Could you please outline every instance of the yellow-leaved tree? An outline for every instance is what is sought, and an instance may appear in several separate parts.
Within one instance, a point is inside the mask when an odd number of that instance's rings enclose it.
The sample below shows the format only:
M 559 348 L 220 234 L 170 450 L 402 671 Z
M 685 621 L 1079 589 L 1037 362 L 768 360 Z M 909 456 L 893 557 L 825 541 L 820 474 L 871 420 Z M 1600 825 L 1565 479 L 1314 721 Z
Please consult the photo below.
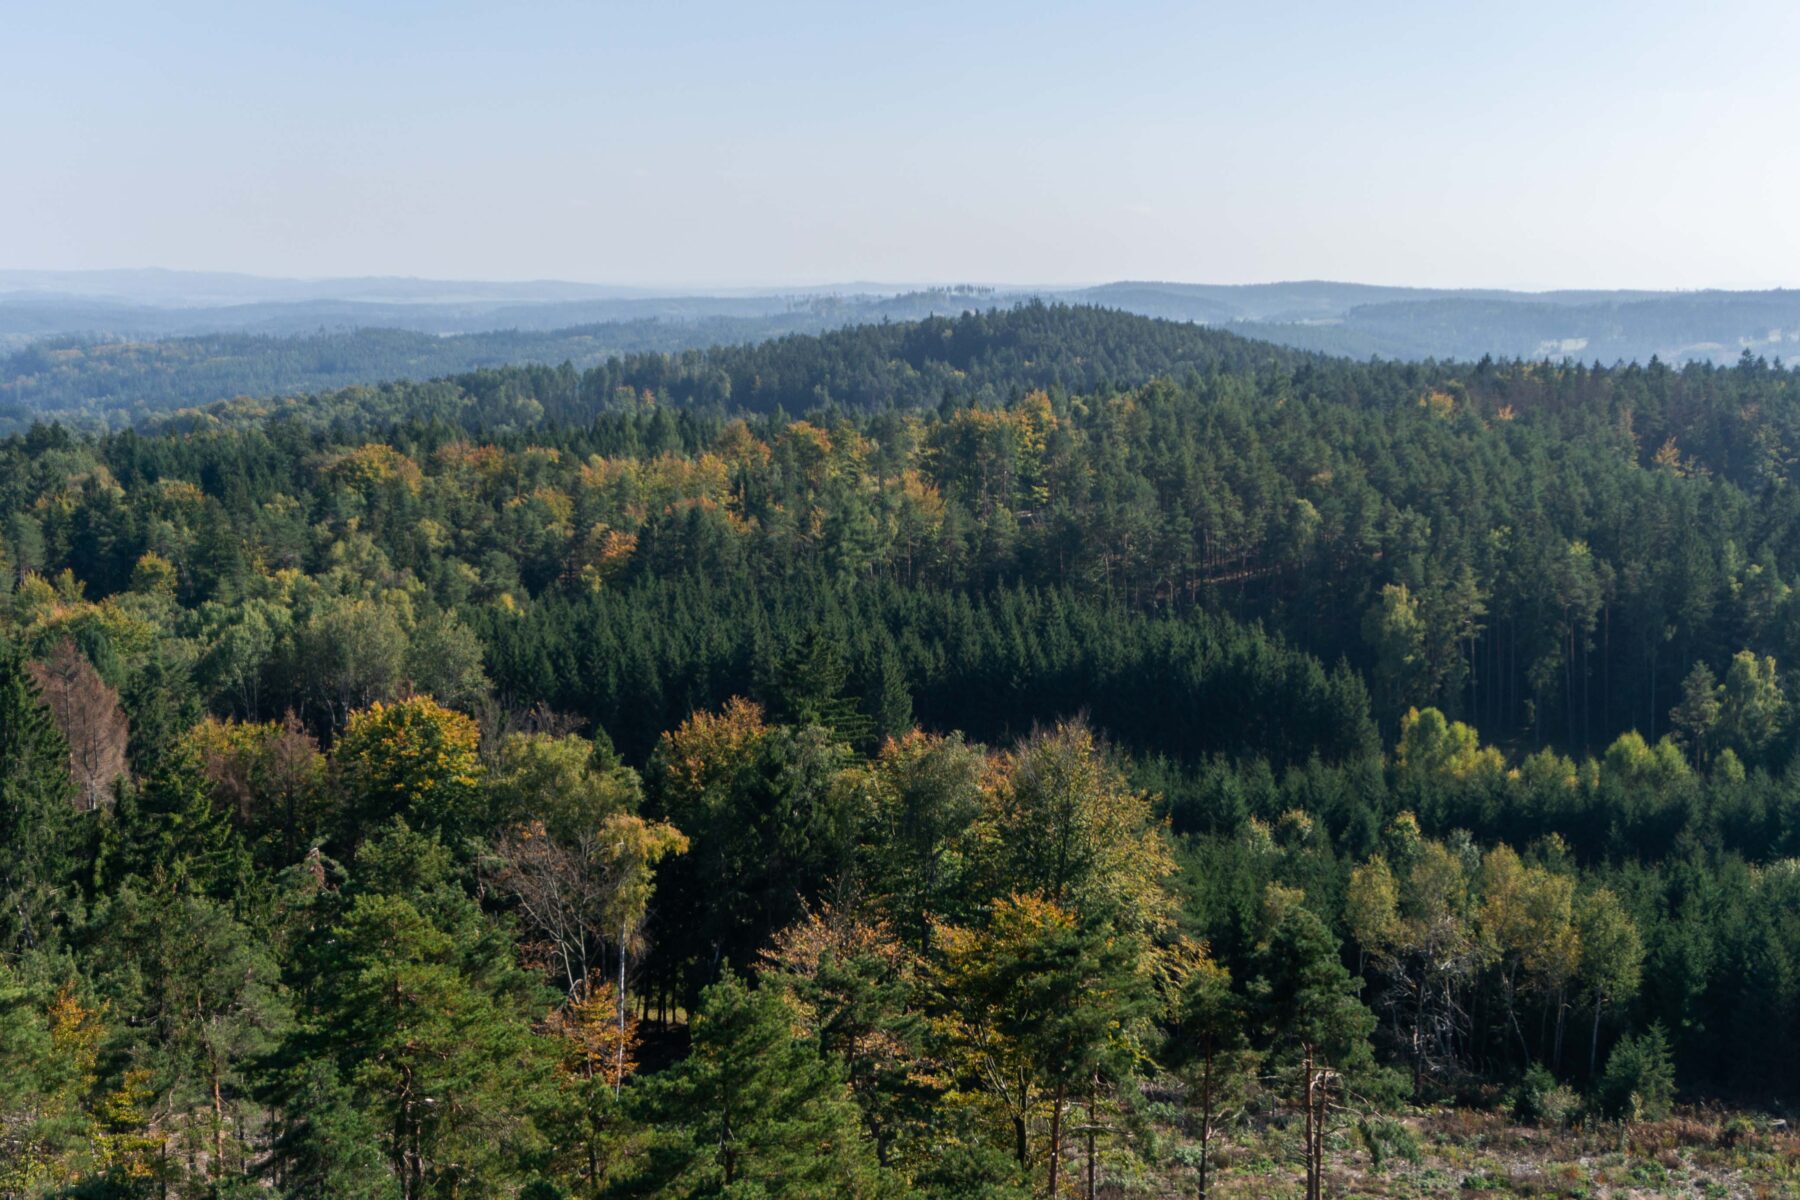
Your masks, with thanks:
M 331 755 L 345 794 L 345 830 L 354 840 L 399 816 L 415 829 L 439 833 L 450 846 L 477 827 L 480 818 L 482 767 L 478 756 L 479 728 L 470 716 L 445 708 L 429 697 L 418 696 L 386 704 L 379 702 L 352 714 Z
M 988 786 L 983 853 L 994 894 L 1035 894 L 1083 917 L 1107 917 L 1123 927 L 1146 931 L 1167 925 L 1172 907 L 1163 883 L 1176 869 L 1163 826 L 1154 817 L 1150 796 L 1132 787 L 1085 722 L 1068 721 L 1035 733 L 996 762 Z

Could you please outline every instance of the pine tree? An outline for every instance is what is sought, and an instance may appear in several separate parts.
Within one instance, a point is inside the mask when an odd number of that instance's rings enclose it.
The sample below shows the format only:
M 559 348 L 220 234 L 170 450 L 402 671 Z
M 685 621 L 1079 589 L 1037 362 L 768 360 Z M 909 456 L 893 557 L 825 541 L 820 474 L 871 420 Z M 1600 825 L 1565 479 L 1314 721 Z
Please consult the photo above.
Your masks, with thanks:
M 67 1182 L 91 1164 L 90 1150 L 95 1130 L 90 1101 L 95 1088 L 99 1045 L 109 1031 L 99 1010 L 84 1003 L 67 983 L 52 997 L 24 982 L 6 963 L 0 960 L 0 1196 L 42 1195 L 53 1184 Z
M 1340 960 L 1338 944 L 1317 916 L 1293 898 L 1272 897 L 1279 911 L 1267 940 L 1257 949 L 1257 994 L 1266 1033 L 1297 1059 L 1298 1099 L 1305 1115 L 1306 1199 L 1318 1200 L 1322 1197 L 1324 1161 L 1334 1090 L 1341 1090 L 1342 1071 L 1368 1061 L 1368 1038 L 1376 1019 L 1357 997 L 1361 982 L 1353 979 Z
M 923 997 L 922 963 L 901 944 L 885 921 L 859 919 L 850 912 L 823 905 L 775 937 L 773 946 L 763 955 L 762 987 L 776 989 L 795 1011 L 801 1028 L 816 1040 L 822 1054 L 841 1064 L 883 1167 L 907 1158 L 911 1141 L 926 1147 L 935 1090 L 929 1084 L 924 1052 L 926 1023 L 919 1004 Z
M 1167 1052 L 1167 1061 L 1178 1071 L 1187 1089 L 1187 1108 L 1195 1116 L 1199 1154 L 1196 1166 L 1196 1193 L 1200 1200 L 1207 1198 L 1213 1144 L 1228 1114 L 1242 1103 L 1243 1095 L 1252 1079 L 1256 1056 L 1249 1046 L 1248 1015 L 1241 997 L 1233 991 L 1228 970 L 1204 957 L 1191 966 L 1176 1002 L 1176 1023 Z
M 1066 1114 L 1078 1095 L 1089 1095 L 1098 1080 L 1117 1080 L 1141 1048 L 1143 1026 L 1153 1002 L 1143 944 L 1130 933 L 1098 919 L 1082 920 L 1072 911 L 1034 895 L 1013 895 L 996 901 L 986 929 L 939 927 L 934 937 L 941 955 L 939 985 L 946 999 L 939 1031 L 970 1090 L 984 1089 L 1013 1132 L 1013 1154 L 1022 1168 L 1032 1163 L 1032 1125 L 1048 1107 L 1044 1163 L 1049 1194 L 1056 1195 L 1062 1169 Z
M 276 1044 L 289 1023 L 289 1006 L 279 983 L 279 968 L 268 947 L 217 902 L 164 885 L 144 891 L 129 886 L 101 904 L 93 928 L 101 952 L 99 984 L 130 1032 L 124 1039 L 134 1064 L 143 1068 L 160 1112 L 178 1114 L 190 1161 L 204 1160 L 203 1177 L 220 1181 L 249 1156 L 248 1143 L 243 1138 L 242 1099 L 253 1065 Z
M 630 1194 L 677 1198 L 777 1196 L 795 1200 L 856 1200 L 881 1194 L 881 1175 L 868 1142 L 861 1135 L 857 1108 L 839 1071 L 821 1056 L 814 1042 L 794 1037 L 792 1012 L 772 991 L 750 989 L 730 971 L 705 990 L 694 1025 L 691 1055 L 677 1066 L 636 1086 L 633 1106 L 652 1136 L 646 1160 L 625 1190 Z
M 381 1152 L 379 1134 L 371 1118 L 355 1105 L 352 1092 L 328 1058 L 306 1058 L 277 1079 L 269 1090 L 269 1097 L 281 1101 L 270 1161 L 281 1194 L 294 1200 L 398 1200 L 400 1189 Z
M 161 759 L 180 735 L 202 717 L 204 710 L 194 679 L 194 670 L 166 651 L 158 651 L 131 674 L 121 691 L 121 698 L 130 717 L 128 756 L 132 771 L 140 776 L 151 774 L 160 765 Z
M 1660 1025 L 1654 1025 L 1641 1036 L 1621 1038 L 1608 1057 L 1605 1069 L 1595 1088 L 1596 1107 L 1604 1116 L 1623 1121 L 1658 1119 L 1667 1115 L 1672 1105 L 1675 1091 L 1675 1071 L 1666 1035 Z
M 550 1106 L 557 1049 L 532 1028 L 549 1009 L 550 994 L 516 963 L 516 948 L 504 929 L 486 917 L 452 874 L 452 857 L 438 842 L 395 823 L 364 845 L 345 895 L 320 894 L 322 924 L 305 950 L 310 1007 L 279 1054 L 285 1064 L 328 1058 L 348 1092 L 349 1103 L 376 1134 L 375 1142 L 404 1200 L 434 1195 L 506 1193 L 526 1179 L 548 1149 L 536 1116 Z M 326 1109 L 340 1126 L 351 1119 L 334 1100 Z

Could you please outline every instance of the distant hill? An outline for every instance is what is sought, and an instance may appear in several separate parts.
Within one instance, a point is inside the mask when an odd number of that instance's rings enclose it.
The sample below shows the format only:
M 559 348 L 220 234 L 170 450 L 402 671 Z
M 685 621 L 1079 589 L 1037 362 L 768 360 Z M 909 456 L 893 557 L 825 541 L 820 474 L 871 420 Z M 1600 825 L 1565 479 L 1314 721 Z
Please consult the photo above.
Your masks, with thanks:
M 234 398 L 284 396 L 399 379 L 421 380 L 511 364 L 570 364 L 585 369 L 617 356 L 675 353 L 699 348 L 761 342 L 786 335 L 963 313 L 991 300 L 968 290 L 941 290 L 890 297 L 819 297 L 760 313 L 748 302 L 740 315 L 710 315 L 679 300 L 656 301 L 658 315 L 541 331 L 523 327 L 442 336 L 408 329 L 350 327 L 287 337 L 265 332 L 224 332 L 180 337 L 133 339 L 64 336 L 34 341 L 0 359 L 0 431 L 49 415 L 90 427 L 118 428 L 139 422 L 152 414 Z
M 125 303 L 106 298 L 0 291 L 0 349 L 17 348 L 48 337 L 138 340 L 240 333 L 286 336 L 371 329 L 407 330 L 436 336 L 521 330 L 561 330 L 581 325 L 654 320 L 691 321 L 721 318 L 788 318 L 790 323 L 871 319 L 898 314 L 918 315 L 924 296 L 943 306 L 968 305 L 969 289 L 891 295 L 887 294 L 598 298 L 513 302 L 468 301 L 417 303 L 341 298 L 296 301 L 268 300 L 215 306 L 183 307 Z
M 1101 308 L 1030 302 L 1010 308 L 919 320 L 860 324 L 820 334 L 796 334 L 751 344 L 610 357 L 582 372 L 567 366 L 516 365 L 480 370 L 428 381 L 399 381 L 289 397 L 276 401 L 240 399 L 148 418 L 142 424 L 161 428 L 256 423 L 273 414 L 340 431 L 408 422 L 440 422 L 483 433 L 549 424 L 580 427 L 606 412 L 633 407 L 648 393 L 664 406 L 712 411 L 801 414 L 828 405 L 847 412 L 1000 404 L 1037 389 L 1092 395 L 1164 378 L 1291 371 L 1330 360 L 1194 324 L 1153 319 Z
M 1233 320 L 1229 327 L 1247 335 L 1332 354 L 1403 359 L 1568 358 L 1610 364 L 1622 361 L 1730 361 L 1746 351 L 1771 359 L 1800 353 L 1800 291 L 1754 293 L 1704 292 L 1629 299 L 1519 301 L 1487 298 L 1448 297 L 1356 306 L 1335 319 L 1308 324 L 1262 320 Z
M 1525 293 L 1490 290 L 1413 289 L 1320 282 L 1227 286 L 1158 283 L 1115 283 L 1068 293 L 1064 298 L 1161 317 L 1223 325 L 1247 336 L 1335 355 L 1413 360 L 1507 358 L 1597 361 L 1731 361 L 1746 350 L 1771 358 L 1800 352 L 1800 291 L 1733 292 L 1573 291 Z
M 1405 360 L 1576 359 L 1586 362 L 1730 362 L 1746 351 L 1773 360 L 1800 352 L 1800 292 L 1517 292 L 1397 288 L 1317 281 L 1238 286 L 1139 281 L 1057 291 L 961 287 L 890 293 L 879 284 L 856 284 L 854 292 L 682 296 L 564 283 L 492 284 L 380 279 L 307 282 L 165 272 L 0 272 L 0 428 L 49 414 L 99 428 L 133 424 L 152 414 L 243 396 L 270 398 L 403 378 L 423 379 L 509 364 L 570 364 L 585 369 L 619 355 L 677 353 L 859 326 L 1007 308 L 1043 300 L 1216 327 L 1256 340 L 1333 356 Z
M 1581 358 L 1590 362 L 1731 360 L 1747 348 L 1771 356 L 1800 341 L 1800 292 L 1561 291 L 1530 293 L 1488 289 L 1425 289 L 1312 280 L 1240 286 L 1128 280 L 1080 288 L 906 288 L 871 281 L 808 289 L 751 289 L 713 294 L 690 294 L 555 281 L 504 283 L 377 278 L 306 281 L 167 271 L 47 272 L 0 271 L 0 351 L 55 337 L 135 341 L 229 333 L 293 336 L 384 328 L 441 336 L 509 331 L 555 332 L 588 325 L 642 322 L 763 321 L 765 326 L 694 328 L 662 339 L 668 346 L 747 338 L 1043 299 L 1234 328 L 1250 337 L 1360 358 Z M 543 352 L 521 346 L 518 361 L 538 360 Z
M 291 280 L 227 274 L 149 270 L 78 272 L 0 270 L 0 350 L 16 348 L 50 336 L 137 340 L 240 332 L 283 336 L 380 328 L 441 335 L 517 330 L 560 330 L 579 325 L 629 321 L 777 317 L 809 312 L 820 319 L 851 317 L 899 301 L 899 312 L 919 316 L 918 305 L 906 297 L 985 294 L 989 289 L 902 288 L 873 284 L 848 284 L 821 288 L 757 289 L 701 294 L 553 281 L 506 283 L 386 278 Z

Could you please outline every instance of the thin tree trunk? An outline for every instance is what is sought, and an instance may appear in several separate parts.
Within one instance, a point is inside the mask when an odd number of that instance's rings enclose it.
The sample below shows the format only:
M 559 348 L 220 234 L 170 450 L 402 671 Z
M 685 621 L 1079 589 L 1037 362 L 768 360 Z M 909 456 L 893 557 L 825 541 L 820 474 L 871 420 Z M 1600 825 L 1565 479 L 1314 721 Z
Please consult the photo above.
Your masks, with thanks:
M 1509 1019 L 1519 1043 L 1523 1057 L 1523 1065 L 1529 1067 L 1532 1061 L 1532 1056 L 1517 1015 L 1515 991 L 1512 978 L 1508 975 L 1505 979 L 1505 993 Z
M 626 1026 L 626 947 L 628 932 L 628 924 L 622 921 L 620 941 L 618 948 L 618 993 L 617 998 L 618 1038 L 614 1080 L 615 1100 L 619 1097 L 622 1086 L 625 1054 Z M 648 999 L 646 994 L 646 1017 Z
M 1425 1070 L 1425 986 L 1422 978 L 1415 985 L 1416 1002 L 1415 1003 L 1413 1037 L 1413 1094 L 1415 1101 L 1421 1097 Z
M 1048 1195 L 1054 1200 L 1058 1195 L 1061 1141 L 1061 1125 L 1066 1085 L 1060 1080 L 1056 1090 L 1051 1120 L 1048 1171 Z
M 1207 1200 L 1208 1190 L 1208 1170 L 1214 1118 L 1213 1103 L 1213 1082 L 1214 1052 L 1209 1040 L 1204 1057 L 1201 1092 L 1202 1114 L 1198 1170 L 1198 1200 Z
M 218 1073 L 214 1070 L 211 1080 L 211 1088 L 214 1123 L 214 1151 L 211 1175 L 216 1178 L 224 1171 L 224 1124 L 220 1081 Z
M 1553 1059 L 1553 1069 L 1560 1073 L 1562 1066 L 1565 1030 L 1568 1007 L 1563 990 L 1558 988 L 1556 1003 L 1557 1007 L 1556 1014 Z
M 1095 1200 L 1096 1190 L 1096 1132 L 1091 1126 L 1094 1116 L 1090 1110 L 1090 1128 L 1087 1134 L 1087 1177 L 1086 1200 Z
M 1594 1015 L 1590 1043 L 1590 1057 L 1588 1075 L 1590 1081 L 1594 1078 L 1597 1068 L 1597 1055 L 1602 1009 L 1602 998 L 1600 994 L 1596 993 L 1594 1005 Z
M 1317 1083 L 1314 1090 L 1314 1098 L 1317 1111 L 1313 1124 L 1313 1155 L 1314 1171 L 1313 1200 L 1323 1200 L 1323 1175 L 1330 1106 L 1330 1070 L 1327 1066 L 1315 1068 Z
M 1313 1049 L 1309 1044 L 1305 1049 L 1303 1061 L 1303 1100 L 1305 1112 L 1304 1132 L 1306 1181 L 1306 1200 L 1319 1200 L 1316 1184 L 1316 1149 L 1314 1137 L 1314 1128 L 1316 1115 L 1314 1094 L 1315 1084 L 1315 1075 L 1313 1063 Z

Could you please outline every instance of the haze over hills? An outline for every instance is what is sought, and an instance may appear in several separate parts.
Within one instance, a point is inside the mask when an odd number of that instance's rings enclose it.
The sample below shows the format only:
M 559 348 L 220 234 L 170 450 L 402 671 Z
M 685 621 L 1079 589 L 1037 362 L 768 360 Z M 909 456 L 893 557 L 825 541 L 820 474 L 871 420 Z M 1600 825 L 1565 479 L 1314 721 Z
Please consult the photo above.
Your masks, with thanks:
M 403 329 L 440 334 L 513 329 L 550 329 L 617 320 L 760 316 L 785 312 L 819 296 L 880 292 L 862 285 L 807 291 L 720 291 L 700 296 L 656 289 L 550 281 L 518 282 L 444 281 L 401 278 L 267 279 L 253 275 L 156 270 L 96 271 L 0 271 L 0 345 L 56 334 L 140 338 L 235 332 L 281 334 L 365 328 Z
M 509 330 L 549 331 L 616 321 L 781 318 L 775 331 L 807 324 L 803 314 L 841 323 L 1042 299 L 1101 306 L 1170 319 L 1230 325 L 1249 336 L 1354 357 L 1577 357 L 1599 361 L 1723 359 L 1800 340 L 1800 292 L 1436 289 L 1315 281 L 1239 285 L 1128 281 L 1062 288 L 1004 284 L 947 288 L 863 281 L 802 288 L 675 290 L 550 280 L 507 282 L 379 278 L 301 280 L 206 272 L 124 270 L 120 271 L 0 271 L 0 345 L 14 348 L 45 337 L 144 339 L 236 332 L 281 335 L 378 328 L 444 335 Z M 935 298 L 925 303 L 895 299 L 921 294 Z
M 133 304 L 184 308 L 329 299 L 405 303 L 509 302 L 638 297 L 670 293 L 657 289 L 548 280 L 530 281 L 497 281 L 436 280 L 389 276 L 307 279 L 268 277 L 243 273 L 175 270 L 161 267 L 86 271 L 38 270 L 0 270 L 0 294 L 19 292 Z
M 380 278 L 299 280 L 212 273 L 149 270 L 86 272 L 0 271 L 0 352 L 0 399 L 12 424 L 44 416 L 117 428 L 153 413 L 234 398 L 291 395 L 403 378 L 423 379 L 509 364 L 568 362 L 585 369 L 618 355 L 672 353 L 890 321 L 912 321 L 1039 302 L 1087 306 L 1214 327 L 1292 348 L 1357 359 L 1519 359 L 1596 362 L 1731 362 L 1747 351 L 1775 361 L 1800 346 L 1800 292 L 1426 289 L 1311 281 L 1242 285 L 1125 281 L 1075 288 L 961 286 L 915 289 L 869 281 L 815 289 L 690 294 L 563 281 L 495 282 Z

